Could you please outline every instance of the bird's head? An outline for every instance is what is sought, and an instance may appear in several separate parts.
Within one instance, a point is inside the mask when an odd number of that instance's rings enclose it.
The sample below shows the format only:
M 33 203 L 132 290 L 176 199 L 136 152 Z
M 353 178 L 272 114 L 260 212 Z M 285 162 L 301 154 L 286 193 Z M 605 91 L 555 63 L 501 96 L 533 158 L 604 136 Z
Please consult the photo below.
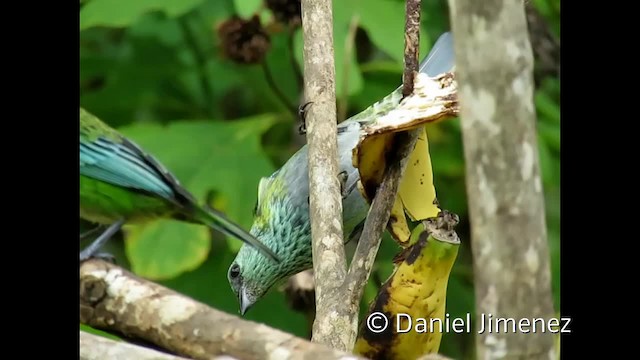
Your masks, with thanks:
M 239 302 L 242 316 L 273 287 L 287 280 L 290 276 L 312 267 L 310 228 L 308 213 L 308 205 L 306 201 L 298 201 L 297 197 L 285 192 L 282 187 L 277 185 L 278 181 L 268 183 L 261 182 L 253 224 L 250 231 L 256 238 L 272 249 L 281 260 L 278 264 L 249 246 L 243 244 L 228 270 L 228 281 Z

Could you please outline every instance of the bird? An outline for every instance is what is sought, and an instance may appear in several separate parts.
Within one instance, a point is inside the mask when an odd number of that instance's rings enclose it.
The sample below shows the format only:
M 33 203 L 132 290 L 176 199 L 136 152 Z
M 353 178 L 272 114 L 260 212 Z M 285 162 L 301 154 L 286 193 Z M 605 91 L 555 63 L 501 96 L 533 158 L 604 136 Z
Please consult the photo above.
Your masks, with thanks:
M 243 245 L 230 265 L 227 272 L 228 283 L 238 300 L 242 316 L 273 287 L 284 282 L 290 276 L 313 267 L 309 204 L 308 165 L 308 148 L 305 144 L 281 167 L 270 176 L 261 178 L 258 185 L 257 200 L 250 232 L 274 250 L 283 260 L 277 264 L 270 263 L 263 260 L 251 249 Z M 352 151 L 357 144 L 363 127 L 368 123 L 374 122 L 378 116 L 397 106 L 402 98 L 402 87 L 398 87 L 395 91 L 363 111 L 337 125 L 338 164 L 343 206 L 343 230 L 346 242 L 360 234 L 369 206 L 357 188 L 359 173 L 352 163 Z M 433 77 L 451 71 L 454 65 L 453 35 L 449 32 L 445 32 L 438 39 L 419 66 L 419 71 Z
M 225 234 L 236 238 L 255 249 L 276 263 L 281 259 L 269 248 L 235 222 L 216 209 L 203 207 L 196 202 L 194 197 L 165 166 L 135 143 L 82 107 L 80 107 L 80 168 L 80 218 L 99 226 L 80 235 L 81 240 L 101 228 L 106 228 L 95 240 L 80 252 L 80 263 L 91 258 L 114 259 L 110 254 L 97 252 L 125 223 L 138 224 L 157 219 L 170 219 L 208 226 Z

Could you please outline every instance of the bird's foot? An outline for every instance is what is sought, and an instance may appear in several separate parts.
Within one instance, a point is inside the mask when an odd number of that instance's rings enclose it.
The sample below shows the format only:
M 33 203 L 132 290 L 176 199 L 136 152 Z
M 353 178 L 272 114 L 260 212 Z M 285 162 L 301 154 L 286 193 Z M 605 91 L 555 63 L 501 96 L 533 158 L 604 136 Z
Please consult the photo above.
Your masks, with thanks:
M 80 263 L 94 257 L 104 258 L 104 253 L 97 253 L 100 248 L 121 228 L 124 223 L 124 219 L 121 219 L 109 226 L 100 236 L 84 249 L 80 253 Z M 109 253 L 107 257 L 114 258 Z
M 338 174 L 338 178 L 340 185 L 341 195 L 343 200 L 347 197 L 350 191 L 348 190 L 351 190 L 346 187 L 347 178 L 348 180 L 348 175 L 346 171 L 343 171 Z
M 80 235 L 80 241 L 82 241 L 98 231 L 99 229 L 103 228 L 103 225 L 99 225 L 94 228 L 87 231 L 81 234 Z
M 308 106 L 309 106 L 314 102 L 308 102 L 303 105 L 299 107 L 298 112 L 299 119 L 301 123 L 299 127 L 299 134 L 302 135 L 306 134 L 306 113 Z

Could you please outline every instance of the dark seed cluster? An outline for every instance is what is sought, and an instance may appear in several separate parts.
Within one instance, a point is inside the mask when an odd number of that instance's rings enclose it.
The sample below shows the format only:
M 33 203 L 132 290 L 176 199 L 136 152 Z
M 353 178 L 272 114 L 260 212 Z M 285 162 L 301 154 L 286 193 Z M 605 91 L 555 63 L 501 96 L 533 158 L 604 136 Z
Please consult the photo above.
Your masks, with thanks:
M 254 64 L 261 63 L 269 49 L 270 51 L 271 44 L 269 35 L 260 22 L 260 18 L 256 15 L 249 19 L 245 19 L 235 16 L 227 20 L 218 27 L 217 31 L 222 43 L 222 50 L 226 57 L 240 64 Z

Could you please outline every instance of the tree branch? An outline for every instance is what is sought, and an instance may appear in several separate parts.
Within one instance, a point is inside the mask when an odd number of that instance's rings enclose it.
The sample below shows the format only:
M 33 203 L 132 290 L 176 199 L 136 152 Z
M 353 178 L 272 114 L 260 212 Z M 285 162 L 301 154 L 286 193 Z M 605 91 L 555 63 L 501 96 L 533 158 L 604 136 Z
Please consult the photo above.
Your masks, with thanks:
M 134 360 L 189 360 L 188 358 L 180 357 L 155 350 L 121 341 L 116 341 L 100 336 L 80 331 L 80 360 L 100 360 L 105 359 Z M 214 360 L 234 360 L 234 358 L 226 356 L 214 357 Z
M 354 324 L 342 322 L 339 318 L 336 309 L 342 301 L 340 287 L 344 280 L 346 272 L 346 262 L 343 242 L 342 213 L 342 201 L 338 176 L 339 170 L 337 160 L 337 135 L 332 1 L 328 0 L 301 0 L 304 44 L 304 62 L 305 96 L 308 101 L 313 101 L 306 116 L 309 168 L 310 214 L 314 277 L 316 289 L 316 317 L 314 323 L 312 340 L 326 344 L 336 349 L 351 350 L 357 328 Z
M 349 307 L 347 313 L 350 317 L 350 322 L 357 326 L 360 302 L 365 286 L 368 281 L 381 241 L 383 233 L 388 222 L 392 208 L 396 198 L 400 181 L 405 170 L 409 156 L 413 150 L 420 132 L 420 128 L 396 134 L 394 141 L 396 145 L 391 151 L 383 180 L 376 192 L 368 214 L 348 273 L 343 288 Z M 418 64 L 420 9 L 420 0 L 406 0 L 405 49 L 404 59 L 405 67 L 403 82 L 403 93 L 405 97 L 413 93 L 414 82 L 418 69 Z
M 173 353 L 197 359 L 211 359 L 218 355 L 226 354 L 241 359 L 256 359 L 277 358 L 300 359 L 316 358 L 329 359 L 364 359 L 353 355 L 332 349 L 291 335 L 284 332 L 219 311 L 155 283 L 144 280 L 117 266 L 97 259 L 82 262 L 80 269 L 80 322 L 96 328 L 116 332 L 134 338 L 145 340 Z
M 551 291 L 549 258 L 543 192 L 539 165 L 532 77 L 533 59 L 522 0 L 488 0 L 481 2 L 470 0 L 449 0 L 453 34 L 455 38 L 456 74 L 459 87 L 460 111 L 464 148 L 476 295 L 476 313 L 514 319 L 551 318 L 554 313 Z M 556 358 L 552 332 L 485 332 L 477 335 L 477 358 L 538 359 Z

